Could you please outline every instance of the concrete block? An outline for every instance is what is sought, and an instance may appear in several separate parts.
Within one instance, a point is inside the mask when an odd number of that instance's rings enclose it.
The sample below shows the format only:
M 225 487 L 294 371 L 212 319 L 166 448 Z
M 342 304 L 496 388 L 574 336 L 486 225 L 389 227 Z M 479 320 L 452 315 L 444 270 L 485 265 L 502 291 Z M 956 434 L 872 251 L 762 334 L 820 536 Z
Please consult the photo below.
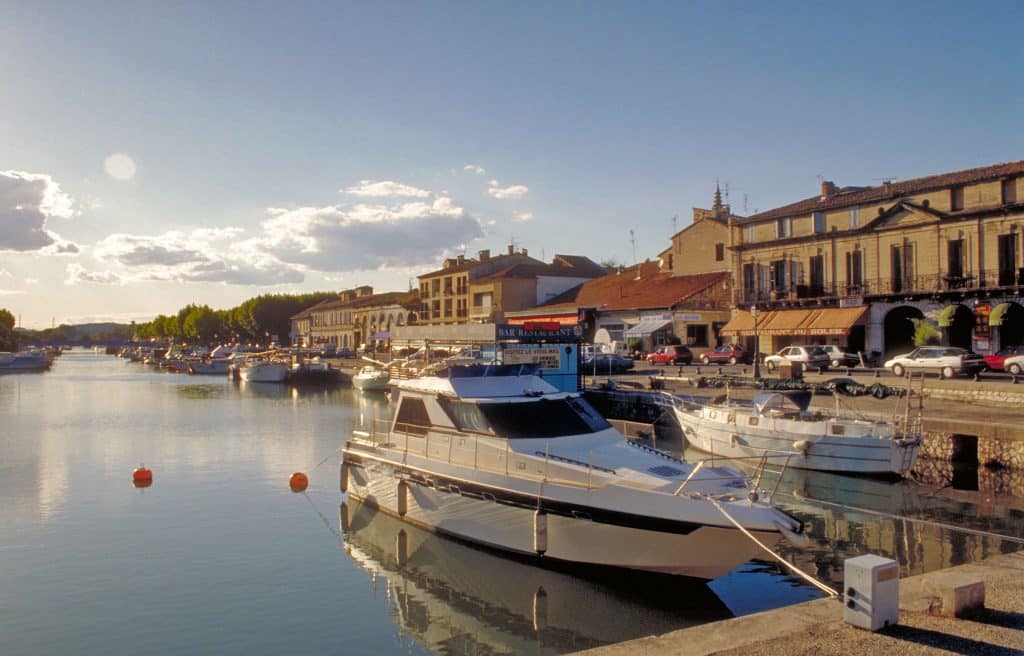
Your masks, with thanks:
M 953 572 L 941 572 L 926 577 L 923 586 L 924 592 L 932 596 L 935 601 L 929 609 L 929 614 L 947 617 L 964 617 L 985 609 L 985 585 L 983 580 L 979 577 Z

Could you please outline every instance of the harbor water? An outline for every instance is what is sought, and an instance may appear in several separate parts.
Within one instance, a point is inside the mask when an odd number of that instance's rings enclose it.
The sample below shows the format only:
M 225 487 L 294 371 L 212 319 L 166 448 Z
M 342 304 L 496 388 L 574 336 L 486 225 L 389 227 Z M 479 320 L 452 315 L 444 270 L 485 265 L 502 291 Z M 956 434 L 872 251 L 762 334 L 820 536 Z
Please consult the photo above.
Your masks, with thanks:
M 338 490 L 339 449 L 352 429 L 388 415 L 386 397 L 343 388 L 298 389 L 274 384 L 239 385 L 224 378 L 168 374 L 110 356 L 72 351 L 59 358 L 48 373 L 0 376 L 0 651 L 5 654 L 262 654 L 266 653 L 439 654 L 565 653 L 817 598 L 820 593 L 768 561 L 755 561 L 705 586 L 668 577 L 553 570 L 433 536 L 349 500 Z M 1018 543 L 992 535 L 1024 536 L 1024 511 L 1012 500 L 972 498 L 908 481 L 888 482 L 790 470 L 778 484 L 777 501 L 806 522 L 815 544 L 804 553 L 782 552 L 803 570 L 837 587 L 844 557 L 870 552 L 899 559 L 907 576 L 1018 548 Z M 152 487 L 134 488 L 131 473 L 142 462 L 154 472 Z M 307 473 L 311 486 L 303 493 L 290 492 L 287 479 L 295 470 Z M 770 474 L 762 485 L 775 488 Z

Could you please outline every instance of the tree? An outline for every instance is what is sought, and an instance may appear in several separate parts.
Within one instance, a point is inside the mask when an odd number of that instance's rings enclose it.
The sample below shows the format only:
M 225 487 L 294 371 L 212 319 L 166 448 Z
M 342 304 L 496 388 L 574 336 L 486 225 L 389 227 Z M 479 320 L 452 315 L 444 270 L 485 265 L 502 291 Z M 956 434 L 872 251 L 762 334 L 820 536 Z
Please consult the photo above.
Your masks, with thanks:
M 186 314 L 182 323 L 182 332 L 189 340 L 209 344 L 225 332 L 223 323 L 215 312 L 207 306 L 190 306 L 191 310 Z
M 914 342 L 915 346 L 939 345 L 941 341 L 941 333 L 935 324 L 927 320 L 917 320 L 914 338 Z
M 16 351 L 18 347 L 18 337 L 14 330 L 16 322 L 13 313 L 4 308 L 0 308 L 0 351 Z

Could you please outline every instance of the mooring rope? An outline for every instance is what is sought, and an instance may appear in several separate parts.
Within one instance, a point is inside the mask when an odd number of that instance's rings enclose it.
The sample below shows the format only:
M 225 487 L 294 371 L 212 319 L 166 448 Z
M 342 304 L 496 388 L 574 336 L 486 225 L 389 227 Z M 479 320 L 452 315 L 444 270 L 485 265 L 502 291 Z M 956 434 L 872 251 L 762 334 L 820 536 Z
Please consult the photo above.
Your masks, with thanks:
M 1019 544 L 1024 544 L 1024 538 L 1020 538 L 983 530 L 968 528 L 931 520 L 900 515 L 844 504 L 817 499 L 801 495 L 794 491 L 791 494 L 794 498 L 819 504 L 886 518 L 899 519 L 978 536 L 995 538 Z
M 804 579 L 827 594 L 831 597 L 839 597 L 839 592 L 804 572 L 784 559 L 763 543 L 754 536 L 734 518 L 719 504 L 717 500 L 711 497 L 707 497 L 708 501 L 728 520 L 747 537 L 760 547 L 767 553 L 791 571 Z

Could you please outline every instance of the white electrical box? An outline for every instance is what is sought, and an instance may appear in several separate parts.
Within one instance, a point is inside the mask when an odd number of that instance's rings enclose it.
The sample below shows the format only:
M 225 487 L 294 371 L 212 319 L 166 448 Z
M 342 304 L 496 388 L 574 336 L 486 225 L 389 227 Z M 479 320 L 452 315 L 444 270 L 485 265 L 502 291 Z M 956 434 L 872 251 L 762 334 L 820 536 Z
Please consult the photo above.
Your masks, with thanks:
M 844 566 L 844 621 L 854 626 L 873 631 L 898 623 L 899 599 L 899 565 L 897 561 L 873 555 L 866 555 L 845 560 Z

